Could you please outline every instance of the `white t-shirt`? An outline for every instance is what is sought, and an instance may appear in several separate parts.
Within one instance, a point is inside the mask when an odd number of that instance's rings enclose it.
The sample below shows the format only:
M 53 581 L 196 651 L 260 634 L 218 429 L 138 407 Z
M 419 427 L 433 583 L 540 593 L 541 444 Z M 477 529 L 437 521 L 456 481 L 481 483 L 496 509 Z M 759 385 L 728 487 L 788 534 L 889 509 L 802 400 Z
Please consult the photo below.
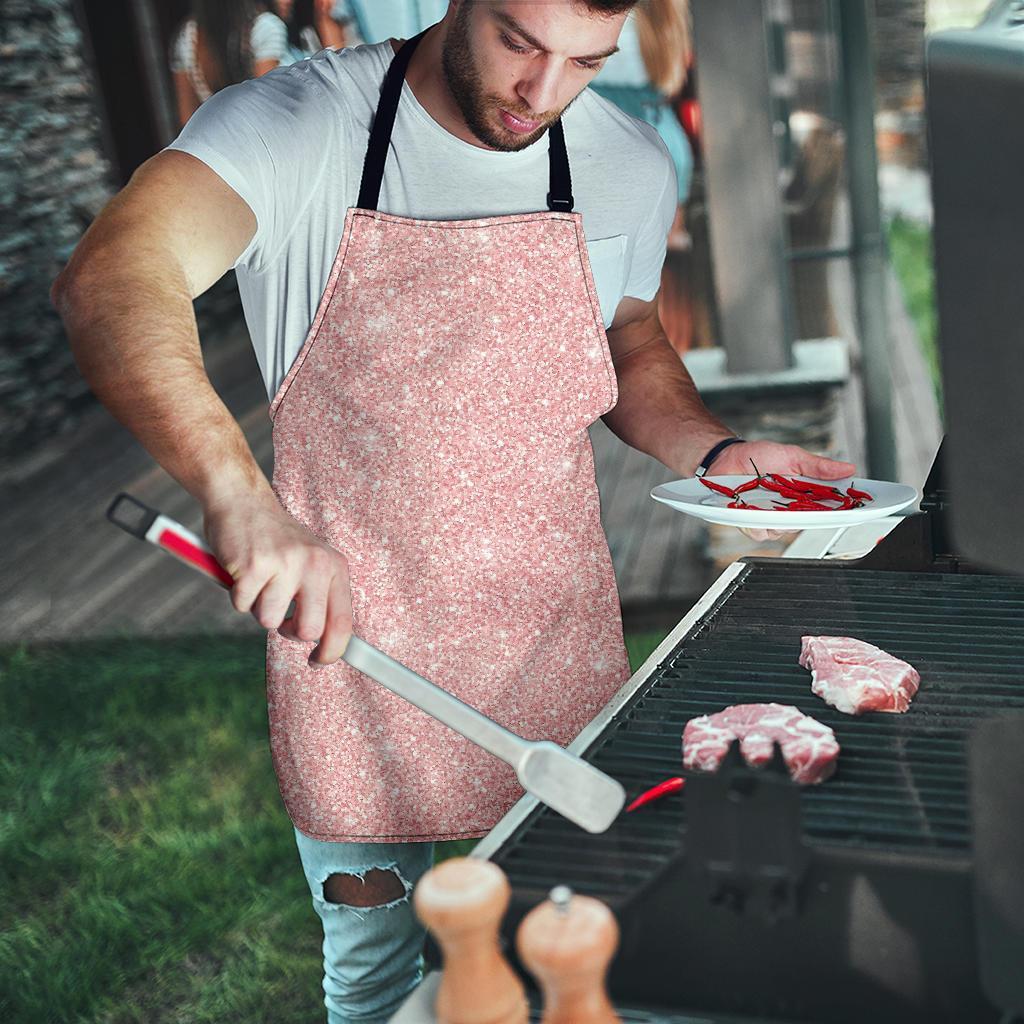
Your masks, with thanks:
M 208 165 L 250 206 L 257 220 L 257 231 L 235 266 L 245 317 L 269 396 L 273 397 L 307 336 L 341 241 L 346 210 L 356 204 L 370 126 L 393 50 L 388 41 L 339 51 L 327 50 L 310 59 L 220 91 L 198 109 L 170 148 L 190 153 Z M 649 301 L 658 291 L 668 232 L 676 209 L 675 167 L 654 128 L 629 116 L 588 89 L 562 115 L 576 209 L 581 214 L 605 326 L 609 325 L 624 294 Z M 520 152 L 486 150 L 456 138 L 430 117 L 406 82 L 399 105 L 378 208 L 391 214 L 433 220 L 476 218 L 546 210 L 549 175 L 547 135 Z

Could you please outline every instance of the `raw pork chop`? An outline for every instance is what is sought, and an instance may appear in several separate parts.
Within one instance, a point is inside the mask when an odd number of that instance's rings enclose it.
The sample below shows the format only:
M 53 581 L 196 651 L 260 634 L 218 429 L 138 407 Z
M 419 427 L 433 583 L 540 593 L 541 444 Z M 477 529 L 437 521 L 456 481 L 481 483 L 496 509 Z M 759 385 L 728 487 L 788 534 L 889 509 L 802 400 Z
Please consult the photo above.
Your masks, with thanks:
M 812 671 L 811 691 L 845 714 L 860 714 L 867 711 L 905 712 L 918 689 L 920 676 L 912 666 L 863 641 L 847 637 L 803 636 L 799 664 Z
M 791 777 L 796 783 L 809 784 L 822 782 L 833 773 L 840 748 L 832 730 L 791 706 L 770 703 L 735 705 L 717 713 L 692 719 L 686 724 L 683 734 L 683 763 L 685 768 L 710 771 L 716 770 L 734 738 L 741 741 L 740 749 L 747 763 L 755 767 L 766 763 L 771 759 L 774 741 L 778 741 Z

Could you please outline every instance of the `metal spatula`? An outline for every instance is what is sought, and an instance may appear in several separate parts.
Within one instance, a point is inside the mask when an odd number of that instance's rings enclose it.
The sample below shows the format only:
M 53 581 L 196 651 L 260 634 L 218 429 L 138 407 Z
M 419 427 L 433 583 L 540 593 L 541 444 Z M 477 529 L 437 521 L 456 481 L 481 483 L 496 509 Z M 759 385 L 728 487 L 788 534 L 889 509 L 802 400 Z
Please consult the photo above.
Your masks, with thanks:
M 606 831 L 625 804 L 625 792 L 621 784 L 573 754 L 549 741 L 526 741 L 353 634 L 342 660 L 511 766 L 525 790 L 588 832 L 599 833 Z M 150 508 L 129 495 L 121 493 L 107 510 L 109 520 L 140 539 L 147 540 L 228 588 L 234 583 L 204 541 L 175 521 Z

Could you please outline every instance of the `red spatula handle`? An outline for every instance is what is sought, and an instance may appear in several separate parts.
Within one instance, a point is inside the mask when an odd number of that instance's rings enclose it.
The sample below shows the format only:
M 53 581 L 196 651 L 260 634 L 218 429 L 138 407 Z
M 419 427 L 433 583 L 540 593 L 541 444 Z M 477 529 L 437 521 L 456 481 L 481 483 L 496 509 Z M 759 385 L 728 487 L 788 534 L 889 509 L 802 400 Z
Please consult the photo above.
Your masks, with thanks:
M 220 565 L 205 541 L 172 519 L 150 508 L 130 495 L 123 493 L 116 498 L 107 511 L 107 519 L 133 535 L 162 548 L 179 559 L 202 572 L 229 590 L 235 584 L 232 576 Z

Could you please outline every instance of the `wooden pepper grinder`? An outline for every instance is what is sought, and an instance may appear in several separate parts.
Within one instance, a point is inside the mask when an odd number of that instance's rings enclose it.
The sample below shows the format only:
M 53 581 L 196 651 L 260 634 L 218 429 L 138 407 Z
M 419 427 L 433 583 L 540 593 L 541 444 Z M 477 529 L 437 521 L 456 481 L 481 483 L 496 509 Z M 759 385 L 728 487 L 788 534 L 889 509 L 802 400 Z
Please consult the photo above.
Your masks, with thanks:
M 543 1024 L 619 1024 L 620 1019 L 607 996 L 604 976 L 618 946 L 619 930 L 610 908 L 595 898 L 573 894 L 569 887 L 559 886 L 552 890 L 548 900 L 535 907 L 523 920 L 517 935 L 517 949 L 522 961 L 538 981 L 544 996 Z
M 528 1006 L 523 985 L 501 953 L 498 937 L 500 923 L 510 900 L 511 888 L 502 870 L 491 862 L 470 858 L 452 858 L 433 868 L 422 877 L 414 891 L 413 902 L 417 915 L 438 941 L 443 953 L 443 970 L 438 990 L 435 1011 L 438 1024 L 527 1024 Z

